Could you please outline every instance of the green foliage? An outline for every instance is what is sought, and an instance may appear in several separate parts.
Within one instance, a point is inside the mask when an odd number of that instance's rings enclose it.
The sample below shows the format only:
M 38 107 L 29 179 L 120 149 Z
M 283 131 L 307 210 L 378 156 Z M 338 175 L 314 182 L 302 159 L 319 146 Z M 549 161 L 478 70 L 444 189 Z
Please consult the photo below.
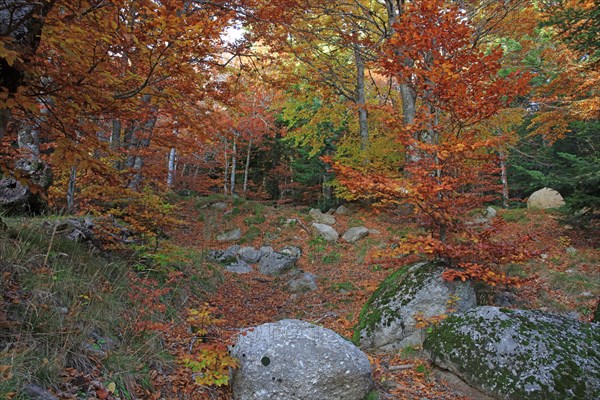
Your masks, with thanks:
M 0 331 L 0 365 L 10 369 L 10 378 L 0 380 L 0 394 L 20 391 L 23 385 L 32 381 L 44 386 L 51 386 L 58 381 L 60 373 L 67 365 L 85 370 L 97 364 L 91 358 L 106 359 L 106 375 L 119 376 L 124 380 L 136 380 L 143 375 L 147 375 L 147 370 L 133 370 L 136 366 L 162 362 L 161 352 L 158 341 L 150 337 L 137 337 L 128 336 L 129 329 L 123 329 L 130 321 L 123 317 L 127 311 L 136 311 L 136 306 L 130 303 L 129 294 L 136 289 L 131 284 L 126 263 L 117 259 L 110 261 L 103 259 L 82 245 L 56 237 L 51 243 L 49 234 L 37 227 L 34 220 L 25 225 L 20 221 L 15 222 L 10 219 L 8 232 L 0 232 L 0 263 L 4 275 L 0 285 L 2 296 L 11 293 L 9 287 L 17 288 L 12 301 L 3 303 L 0 313 L 12 322 Z M 116 363 L 116 359 L 127 359 L 125 363 Z
M 534 191 L 545 186 L 558 190 L 564 197 L 569 208 L 573 211 L 578 211 L 584 209 L 600 209 L 600 151 L 596 145 L 600 140 L 600 121 L 580 121 L 570 125 L 571 131 L 565 138 L 557 140 L 554 144 L 549 144 L 539 137 L 527 137 L 527 131 L 522 131 L 524 138 L 517 150 L 511 153 L 509 179 L 512 196 L 526 197 Z
M 248 243 L 254 241 L 254 240 L 262 235 L 262 232 L 260 228 L 254 225 L 251 225 L 240 239 L 240 243 Z
M 325 264 L 337 264 L 341 259 L 341 255 L 340 253 L 336 251 L 332 251 L 323 257 L 322 262 Z

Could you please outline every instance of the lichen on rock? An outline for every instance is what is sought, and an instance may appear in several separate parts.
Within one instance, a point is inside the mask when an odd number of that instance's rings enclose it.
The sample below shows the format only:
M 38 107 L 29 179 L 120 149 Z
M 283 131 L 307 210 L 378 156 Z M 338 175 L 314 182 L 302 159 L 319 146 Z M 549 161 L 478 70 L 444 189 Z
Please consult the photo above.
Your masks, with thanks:
M 475 307 L 476 303 L 475 291 L 469 282 L 448 282 L 443 279 L 442 274 L 445 268 L 445 264 L 441 262 L 422 262 L 399 269 L 386 278 L 364 306 L 359 317 L 359 322 L 355 329 L 353 341 L 364 348 L 372 348 L 384 350 L 392 350 L 422 343 L 422 327 L 419 327 L 419 320 L 439 317 L 454 310 L 463 311 Z
M 451 316 L 433 329 L 426 337 L 423 347 L 435 364 L 454 373 L 483 392 L 500 399 L 585 399 L 600 398 L 600 324 L 579 322 L 562 316 L 533 311 L 505 309 L 485 306 Z

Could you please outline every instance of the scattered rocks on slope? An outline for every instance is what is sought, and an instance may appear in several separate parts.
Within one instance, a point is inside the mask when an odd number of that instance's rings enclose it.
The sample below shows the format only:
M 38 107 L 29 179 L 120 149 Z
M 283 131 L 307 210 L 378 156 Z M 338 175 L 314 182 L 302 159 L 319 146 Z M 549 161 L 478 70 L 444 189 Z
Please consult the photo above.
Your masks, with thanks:
M 311 273 L 307 272 L 303 272 L 296 276 L 288 282 L 288 290 L 293 293 L 302 293 L 316 290 L 318 289 L 317 280 L 317 276 Z
M 465 311 L 476 306 L 476 299 L 475 292 L 470 282 L 455 281 L 450 282 L 443 279 L 442 274 L 445 268 L 444 264 L 440 262 L 422 262 L 405 267 L 391 274 L 380 286 L 364 306 L 359 318 L 359 323 L 355 329 L 354 342 L 359 343 L 362 348 L 372 348 L 384 350 L 393 350 L 413 345 L 421 345 L 423 338 L 423 329 L 417 328 L 418 318 L 425 320 L 447 313 L 452 309 L 460 311 Z
M 560 193 L 553 189 L 545 187 L 531 194 L 528 200 L 527 205 L 528 208 L 545 209 L 559 208 L 565 205 L 565 202 L 563 198 Z
M 327 241 L 330 242 L 334 242 L 338 240 L 339 239 L 339 235 L 335 229 L 328 225 L 319 223 L 313 223 L 312 225 L 315 229 L 319 235 L 321 237 Z
M 343 239 L 349 243 L 354 243 L 363 238 L 369 235 L 370 232 L 368 228 L 362 227 L 352 227 L 347 230 L 342 237 Z
M 499 399 L 600 399 L 600 324 L 580 322 L 556 315 L 533 311 L 512 310 L 486 306 L 450 316 L 433 329 L 424 342 L 424 348 L 435 364 L 453 372 L 478 389 Z
M 227 232 L 225 232 L 217 236 L 217 241 L 221 242 L 234 241 L 239 240 L 241 237 L 241 230 L 238 228 L 235 229 Z
M 240 360 L 240 367 L 234 370 L 231 381 L 234 399 L 243 400 L 297 400 L 316 399 L 363 400 L 373 386 L 371 367 L 365 354 L 348 341 L 331 330 L 299 320 L 283 320 L 275 323 L 263 324 L 238 337 L 237 343 L 231 350 L 232 355 Z
M 320 209 L 310 209 L 309 214 L 316 223 L 328 225 L 334 225 L 336 222 L 336 218 L 331 215 L 327 214 L 323 214 Z

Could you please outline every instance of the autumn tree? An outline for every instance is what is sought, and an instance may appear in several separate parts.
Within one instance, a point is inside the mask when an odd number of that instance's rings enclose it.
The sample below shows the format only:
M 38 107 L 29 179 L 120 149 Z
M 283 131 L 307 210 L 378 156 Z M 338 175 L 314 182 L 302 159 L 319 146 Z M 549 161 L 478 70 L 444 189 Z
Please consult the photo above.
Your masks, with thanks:
M 338 163 L 335 167 L 343 184 L 347 186 L 352 196 L 373 198 L 384 204 L 398 204 L 407 202 L 413 206 L 416 215 L 431 228 L 430 236 L 407 239 L 399 248 L 401 252 L 423 252 L 446 258 L 456 269 L 447 271 L 447 278 L 477 278 L 493 283 L 506 280 L 494 267 L 512 257 L 519 259 L 521 253 L 507 254 L 506 244 L 495 243 L 489 239 L 490 230 L 469 222 L 475 210 L 494 198 L 498 188 L 496 151 L 507 139 L 506 134 L 487 135 L 478 124 L 494 116 L 525 88 L 526 80 L 515 74 L 504 77 L 499 76 L 501 51 L 496 48 L 486 54 L 473 44 L 474 27 L 469 23 L 461 9 L 443 1 L 418 1 L 405 6 L 393 25 L 394 33 L 386 43 L 384 56 L 380 63 L 382 70 L 404 86 L 407 94 L 401 98 L 410 100 L 409 104 L 403 103 L 403 112 L 394 111 L 389 126 L 397 135 L 398 150 L 405 153 L 404 169 L 395 173 L 372 171 L 366 174 Z

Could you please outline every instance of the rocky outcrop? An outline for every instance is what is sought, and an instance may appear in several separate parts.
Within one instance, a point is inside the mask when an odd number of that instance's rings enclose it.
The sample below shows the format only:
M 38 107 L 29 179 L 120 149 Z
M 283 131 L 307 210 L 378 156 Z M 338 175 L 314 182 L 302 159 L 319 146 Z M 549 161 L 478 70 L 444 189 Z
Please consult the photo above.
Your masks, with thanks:
M 372 376 L 371 367 L 365 354 L 352 344 L 331 330 L 299 320 L 283 320 L 275 323 L 263 324 L 239 336 L 230 354 L 240 361 L 239 367 L 233 371 L 231 383 L 235 400 L 297 400 L 316 399 L 363 400 L 372 388 Z
M 558 208 L 564 206 L 565 202 L 563 198 L 560 193 L 553 189 L 545 187 L 531 194 L 527 202 L 527 208 L 543 209 L 547 209 Z
M 251 264 L 258 263 L 259 269 L 262 274 L 274 276 L 280 275 L 296 269 L 296 263 L 302 252 L 300 248 L 293 246 L 286 246 L 282 248 L 280 252 L 275 251 L 271 246 L 264 246 L 259 249 L 252 247 L 241 247 L 238 245 L 233 245 L 224 250 L 212 250 L 207 253 L 207 259 L 224 265 L 226 270 L 233 273 L 248 273 L 253 271 Z
M 312 225 L 320 237 L 329 242 L 334 242 L 338 240 L 339 239 L 339 235 L 336 230 L 331 227 L 331 226 L 319 223 L 313 223 Z
M 485 393 L 499 399 L 600 399 L 600 325 L 580 322 L 560 316 L 535 311 L 513 310 L 487 306 L 452 315 L 434 328 L 424 341 L 424 348 L 435 364 L 456 374 L 468 383 Z
M 355 329 L 353 340 L 363 348 L 371 348 L 385 350 L 393 350 L 413 345 L 420 345 L 423 340 L 423 329 L 419 326 L 419 322 L 426 322 L 453 311 L 465 311 L 476 306 L 476 299 L 475 292 L 470 282 L 455 281 L 450 282 L 443 279 L 442 274 L 445 268 L 444 264 L 440 262 L 422 262 L 405 267 L 391 274 L 373 294 L 363 308 L 359 317 L 359 322 Z

